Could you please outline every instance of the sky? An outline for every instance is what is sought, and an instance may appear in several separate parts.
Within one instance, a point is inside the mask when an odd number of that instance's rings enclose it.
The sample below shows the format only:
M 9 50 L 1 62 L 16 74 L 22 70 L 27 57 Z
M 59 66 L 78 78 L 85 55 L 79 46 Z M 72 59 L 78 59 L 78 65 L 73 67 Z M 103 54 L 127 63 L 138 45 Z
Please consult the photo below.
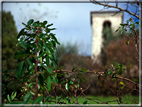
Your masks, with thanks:
M 79 53 L 85 55 L 91 55 L 91 48 L 92 34 L 92 30 L 90 22 L 90 12 L 93 11 L 99 11 L 105 7 L 102 6 L 93 4 L 93 3 L 49 3 L 25 3 L 27 2 L 22 3 L 18 2 L 20 3 L 13 2 L 11 3 L 5 2 L 3 2 L 2 6 L 2 10 L 6 11 L 6 12 L 10 11 L 13 16 L 16 23 L 17 30 L 18 32 L 24 27 L 22 24 L 22 22 L 27 23 L 28 20 L 31 19 L 42 21 L 47 20 L 49 24 L 52 23 L 53 23 L 53 27 L 57 28 L 57 30 L 52 32 L 55 33 L 57 38 L 62 45 L 62 43 L 66 44 L 68 42 L 73 43 L 71 44 L 77 43 L 79 47 Z M 124 22 L 131 17 L 131 16 L 125 13 L 124 14 Z M 105 9 L 108 10 L 118 10 L 116 9 L 111 8 L 109 9 Z M 121 7 L 123 7 L 123 4 L 120 4 Z

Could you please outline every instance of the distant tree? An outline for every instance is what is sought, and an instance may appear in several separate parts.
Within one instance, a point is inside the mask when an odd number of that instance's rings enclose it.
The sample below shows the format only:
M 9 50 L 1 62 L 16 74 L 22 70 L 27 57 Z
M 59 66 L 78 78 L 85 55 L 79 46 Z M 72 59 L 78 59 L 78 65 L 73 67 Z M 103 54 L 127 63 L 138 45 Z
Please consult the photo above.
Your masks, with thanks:
M 7 12 L 3 11 L 2 14 L 2 23 L 3 21 L 2 26 L 2 69 L 11 70 L 15 70 L 18 64 L 18 62 L 12 58 L 15 58 L 13 57 L 16 51 L 17 51 L 17 47 L 16 46 L 17 40 L 16 38 L 18 33 L 17 32 L 17 31 L 13 17 L 10 12 Z
M 69 55 L 78 55 L 78 47 L 77 43 L 73 44 L 72 44 L 69 42 L 66 43 L 68 44 L 63 44 L 62 42 L 62 44 L 57 46 L 58 53 L 59 53 L 61 57 L 68 54 Z

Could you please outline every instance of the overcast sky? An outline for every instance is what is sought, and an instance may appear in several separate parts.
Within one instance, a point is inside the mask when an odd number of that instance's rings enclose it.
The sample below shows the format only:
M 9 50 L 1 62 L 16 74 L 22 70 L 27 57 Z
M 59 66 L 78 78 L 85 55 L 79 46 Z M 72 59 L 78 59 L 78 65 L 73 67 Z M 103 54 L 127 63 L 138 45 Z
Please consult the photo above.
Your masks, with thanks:
M 92 31 L 90 23 L 90 12 L 99 10 L 98 11 L 104 8 L 103 6 L 92 4 L 94 3 L 6 3 L 4 2 L 2 6 L 4 7 L 2 9 L 6 11 L 10 11 L 14 17 L 14 19 L 16 23 L 17 30 L 18 32 L 24 27 L 22 24 L 22 22 L 27 23 L 28 20 L 31 19 L 42 21 L 47 20 L 49 24 L 50 23 L 53 23 L 54 25 L 53 27 L 57 28 L 57 30 L 53 32 L 57 35 L 56 36 L 61 43 L 64 43 L 69 42 L 74 43 L 76 42 L 80 47 L 80 53 L 86 54 L 87 55 L 91 55 L 91 43 Z M 124 22 L 131 16 L 125 13 L 124 16 Z M 108 10 L 118 10 L 112 8 Z M 122 3 L 121 6 L 123 6 Z

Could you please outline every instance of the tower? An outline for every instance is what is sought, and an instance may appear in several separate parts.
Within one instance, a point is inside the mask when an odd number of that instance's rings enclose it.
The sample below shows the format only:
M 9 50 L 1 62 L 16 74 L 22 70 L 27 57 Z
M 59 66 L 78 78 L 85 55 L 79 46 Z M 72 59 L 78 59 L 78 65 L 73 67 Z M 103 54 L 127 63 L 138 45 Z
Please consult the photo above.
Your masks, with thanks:
M 100 59 L 101 50 L 103 46 L 102 42 L 103 44 L 103 40 L 104 41 L 102 32 L 105 27 L 107 26 L 111 28 L 112 28 L 112 33 L 114 33 L 116 29 L 118 29 L 120 27 L 120 23 L 123 23 L 123 12 L 113 11 L 92 11 L 91 14 L 91 18 L 92 34 L 92 53 L 91 58 L 92 58 L 94 62 L 99 64 L 101 60 Z

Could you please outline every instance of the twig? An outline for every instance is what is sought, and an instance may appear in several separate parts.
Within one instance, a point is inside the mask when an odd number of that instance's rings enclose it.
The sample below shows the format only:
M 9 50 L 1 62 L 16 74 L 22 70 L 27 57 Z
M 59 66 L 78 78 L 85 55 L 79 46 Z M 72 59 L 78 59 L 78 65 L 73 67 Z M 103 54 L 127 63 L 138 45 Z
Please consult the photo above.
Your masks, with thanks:
M 86 98 L 87 99 L 92 101 L 98 104 L 99 104 L 101 103 L 94 100 L 90 99 L 92 98 L 88 98 L 82 91 L 82 93 Z
M 114 5 L 104 4 L 99 2 L 95 0 L 91 1 L 93 0 L 90 0 L 92 3 L 101 5 L 110 7 L 111 8 L 116 8 L 120 10 L 120 11 L 124 11 L 134 16 L 139 19 L 139 16 L 127 10 L 120 7 L 112 6 Z
M 127 78 L 121 77 L 122 76 L 112 77 L 111 75 L 107 74 L 109 77 L 114 78 L 122 79 L 132 83 L 138 86 L 139 88 L 139 84 L 138 84 L 131 80 Z M 105 73 L 106 72 L 101 72 L 91 71 L 87 70 L 87 73 L 91 73 L 96 74 L 103 76 Z M 68 70 L 55 70 L 57 71 L 53 71 L 53 73 L 61 71 L 72 73 L 72 71 Z M 76 71 L 80 71 L 82 70 L 78 70 Z M 142 86 L 141 84 L 140 86 Z
M 137 104 L 139 103 L 129 98 L 124 96 L 122 92 L 122 95 L 123 97 L 128 99 L 132 101 L 133 102 L 137 103 Z
M 116 97 L 117 95 L 116 94 L 112 89 L 108 81 L 106 80 L 106 81 L 110 89 L 113 93 Z M 104 81 L 105 81 L 105 79 L 103 77 Z
M 134 84 L 138 86 L 138 87 L 141 86 L 142 86 L 142 85 L 138 84 L 131 80 L 130 79 L 119 76 L 117 77 L 112 77 L 111 75 L 107 74 L 108 76 L 112 78 L 116 78 L 120 79 L 125 80 Z

